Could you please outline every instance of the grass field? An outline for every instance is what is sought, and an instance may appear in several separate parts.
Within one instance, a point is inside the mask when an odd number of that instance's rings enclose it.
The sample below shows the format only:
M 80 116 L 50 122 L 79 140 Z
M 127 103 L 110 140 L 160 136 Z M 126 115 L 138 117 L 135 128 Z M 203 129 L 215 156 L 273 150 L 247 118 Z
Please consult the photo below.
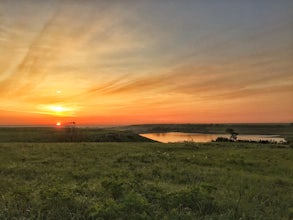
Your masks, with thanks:
M 267 220 L 288 219 L 292 218 L 293 212 L 292 188 L 293 154 L 292 149 L 287 145 L 235 143 L 213 143 L 201 144 L 189 143 L 171 144 L 149 143 L 126 143 L 0 143 L 0 219 L 226 219 L 263 219 Z

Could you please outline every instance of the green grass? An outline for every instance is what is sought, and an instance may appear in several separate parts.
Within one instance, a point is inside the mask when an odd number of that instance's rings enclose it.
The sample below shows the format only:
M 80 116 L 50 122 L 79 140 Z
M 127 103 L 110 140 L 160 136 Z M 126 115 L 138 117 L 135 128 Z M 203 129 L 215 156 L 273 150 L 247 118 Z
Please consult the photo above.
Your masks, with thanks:
M 0 219 L 226 219 L 289 219 L 293 214 L 292 186 L 293 156 L 292 148 L 286 147 L 288 145 L 266 145 L 243 143 L 214 143 L 202 144 L 188 143 L 176 144 L 142 143 L 0 143 Z

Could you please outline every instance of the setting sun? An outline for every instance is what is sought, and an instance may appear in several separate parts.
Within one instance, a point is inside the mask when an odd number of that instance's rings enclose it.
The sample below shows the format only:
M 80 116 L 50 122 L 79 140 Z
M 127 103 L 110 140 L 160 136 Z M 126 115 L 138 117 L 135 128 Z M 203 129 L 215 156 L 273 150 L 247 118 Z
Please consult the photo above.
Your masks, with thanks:
M 61 106 L 50 106 L 50 110 L 52 110 L 54 112 L 61 113 L 67 110 L 67 109 Z
M 36 106 L 37 110 L 36 113 L 43 115 L 48 115 L 62 117 L 70 117 L 75 116 L 76 112 L 80 112 L 78 111 L 82 108 L 73 103 L 59 103 L 61 102 L 54 104 L 44 104 L 38 105 Z
M 56 125 L 57 126 L 61 126 L 61 122 L 57 122 Z

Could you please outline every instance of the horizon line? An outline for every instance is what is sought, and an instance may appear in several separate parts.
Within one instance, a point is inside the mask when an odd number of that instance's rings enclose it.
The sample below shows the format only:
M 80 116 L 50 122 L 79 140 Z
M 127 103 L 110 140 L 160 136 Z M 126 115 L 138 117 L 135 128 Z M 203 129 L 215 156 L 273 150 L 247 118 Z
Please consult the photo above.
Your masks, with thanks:
M 77 126 L 86 127 L 99 127 L 97 126 L 104 127 L 108 127 L 115 126 L 119 127 L 126 126 L 138 126 L 157 125 L 228 125 L 226 124 L 233 125 L 240 125 L 249 124 L 254 125 L 267 124 L 265 125 L 274 124 L 292 124 L 293 122 L 228 122 L 214 123 L 210 122 L 200 123 L 193 122 L 189 122 L 187 123 L 149 123 L 129 124 L 77 124 Z M 5 124 L 1 125 L 0 123 L 0 127 L 56 127 L 56 124 Z

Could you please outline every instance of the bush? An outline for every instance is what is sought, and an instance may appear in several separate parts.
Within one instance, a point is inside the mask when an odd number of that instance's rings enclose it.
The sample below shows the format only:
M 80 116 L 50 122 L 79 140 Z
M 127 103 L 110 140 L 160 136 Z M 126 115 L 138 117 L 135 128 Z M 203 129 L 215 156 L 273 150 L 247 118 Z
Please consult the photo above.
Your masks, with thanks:
M 232 141 L 228 138 L 222 137 L 216 137 L 218 138 L 214 141 L 217 142 L 230 142 Z
M 91 218 L 104 219 L 169 219 L 175 216 L 178 218 L 185 218 L 209 215 L 218 212 L 213 198 L 210 194 L 213 187 L 200 187 L 183 190 L 170 193 L 162 189 L 157 186 L 146 184 L 141 181 L 136 176 L 114 175 L 101 182 L 103 189 L 103 200 L 92 207 L 89 214 Z

